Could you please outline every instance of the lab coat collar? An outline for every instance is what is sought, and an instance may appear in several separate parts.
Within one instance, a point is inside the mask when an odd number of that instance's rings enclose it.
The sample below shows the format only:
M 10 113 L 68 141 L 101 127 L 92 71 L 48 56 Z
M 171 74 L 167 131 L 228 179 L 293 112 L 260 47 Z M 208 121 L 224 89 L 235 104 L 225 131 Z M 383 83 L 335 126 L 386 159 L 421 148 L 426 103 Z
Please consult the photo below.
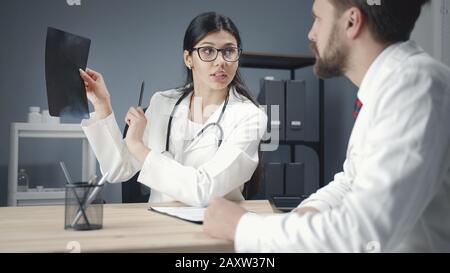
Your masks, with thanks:
M 184 134 L 186 130 L 187 123 L 187 119 L 189 108 L 189 104 L 192 93 L 183 99 L 180 103 L 176 108 L 175 112 L 173 114 L 173 118 L 171 132 L 169 142 L 170 140 L 170 150 L 169 152 L 173 154 L 173 158 L 180 163 L 182 159 L 180 153 L 176 153 L 175 151 L 179 151 L 183 150 L 184 140 Z M 174 97 L 173 102 L 170 108 L 170 111 L 175 108 L 175 104 L 178 100 L 181 95 Z
M 182 100 L 177 108 L 177 109 L 174 114 L 174 118 L 179 119 L 179 118 L 183 119 L 187 119 L 189 108 L 189 104 L 193 94 L 193 92 L 192 92 Z M 237 93 L 235 88 L 231 87 L 229 91 L 229 95 L 228 106 L 232 105 L 235 103 L 246 99 Z M 217 120 L 220 114 L 222 108 L 224 104 L 224 102 L 221 103 L 221 104 L 208 119 L 206 123 L 205 124 L 212 122 Z M 179 96 L 174 100 L 172 108 L 172 110 L 175 105 L 176 100 L 177 101 L 180 96 Z
M 364 77 L 357 95 L 359 99 L 364 106 L 370 100 L 369 96 L 376 94 L 373 94 L 379 90 L 375 88 L 379 86 L 378 82 L 383 78 L 385 73 L 390 73 L 399 65 L 405 61 L 408 57 L 417 53 L 423 51 L 415 42 L 410 40 L 410 41 L 396 43 L 389 46 L 379 54 L 373 63 L 372 63 Z
M 228 104 L 231 105 L 239 101 L 246 100 L 246 98 L 241 95 L 237 93 L 235 87 L 230 87 L 229 94 L 229 100 Z M 192 92 L 181 101 L 179 106 L 185 106 L 183 107 L 179 107 L 179 108 L 183 108 L 185 110 L 189 108 L 189 105 L 193 92 Z M 175 91 L 177 95 L 173 97 L 173 104 L 172 108 L 181 95 L 180 91 L 179 91 L 173 90 Z M 178 116 L 183 117 L 183 115 L 179 115 L 175 113 L 176 115 L 174 116 Z M 187 111 L 183 111 L 182 113 L 186 112 L 187 115 Z M 223 102 L 221 106 L 223 106 Z M 180 95 L 177 94 L 180 93 Z M 213 113 L 216 114 L 216 113 L 217 112 Z M 178 113 L 178 108 L 177 110 Z

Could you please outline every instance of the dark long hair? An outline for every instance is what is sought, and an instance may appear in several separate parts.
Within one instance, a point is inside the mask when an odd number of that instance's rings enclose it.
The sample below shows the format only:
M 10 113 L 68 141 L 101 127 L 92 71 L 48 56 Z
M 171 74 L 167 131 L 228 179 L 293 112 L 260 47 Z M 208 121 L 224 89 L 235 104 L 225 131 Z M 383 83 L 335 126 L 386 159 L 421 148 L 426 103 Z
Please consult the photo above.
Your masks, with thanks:
M 183 50 L 189 51 L 191 55 L 196 44 L 209 34 L 221 31 L 222 30 L 226 31 L 232 35 L 236 39 L 238 48 L 242 49 L 242 41 L 238 30 L 235 24 L 228 17 L 218 14 L 215 12 L 207 12 L 199 15 L 191 21 L 185 33 L 183 44 Z M 229 87 L 233 87 L 238 94 L 246 98 L 258 107 L 259 105 L 255 98 L 251 94 L 248 88 L 244 82 L 239 72 L 239 67 Z M 262 174 L 261 153 L 259 152 L 260 159 L 257 167 L 251 179 L 245 184 L 244 191 L 244 195 L 250 197 L 252 189 L 258 189 Z M 187 75 L 185 84 L 180 90 L 182 93 L 182 98 L 187 96 L 194 90 L 193 78 L 193 74 L 191 70 L 186 68 Z

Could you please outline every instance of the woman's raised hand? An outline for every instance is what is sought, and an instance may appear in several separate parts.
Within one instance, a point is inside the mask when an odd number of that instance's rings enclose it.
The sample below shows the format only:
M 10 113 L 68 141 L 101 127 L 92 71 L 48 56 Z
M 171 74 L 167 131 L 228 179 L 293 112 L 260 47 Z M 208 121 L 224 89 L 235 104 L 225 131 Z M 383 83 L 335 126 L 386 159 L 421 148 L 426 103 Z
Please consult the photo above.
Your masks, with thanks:
M 99 120 L 108 117 L 112 112 L 112 108 L 110 100 L 110 96 L 103 78 L 101 74 L 89 68 L 84 71 L 80 68 L 80 75 L 84 82 L 86 93 L 88 99 L 93 105 L 95 109 L 95 118 Z

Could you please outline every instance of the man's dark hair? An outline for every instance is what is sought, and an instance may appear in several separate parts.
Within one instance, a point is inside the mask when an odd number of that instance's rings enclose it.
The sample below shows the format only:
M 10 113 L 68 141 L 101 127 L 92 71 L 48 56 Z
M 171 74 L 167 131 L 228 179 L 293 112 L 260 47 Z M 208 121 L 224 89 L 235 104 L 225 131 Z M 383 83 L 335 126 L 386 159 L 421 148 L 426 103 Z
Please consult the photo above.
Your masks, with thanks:
M 421 11 L 422 6 L 431 0 L 330 0 L 331 4 L 336 8 L 339 16 L 345 11 L 352 7 L 356 7 L 360 9 L 366 18 L 368 25 L 376 40 L 385 43 L 392 43 L 410 40 L 410 36 Z

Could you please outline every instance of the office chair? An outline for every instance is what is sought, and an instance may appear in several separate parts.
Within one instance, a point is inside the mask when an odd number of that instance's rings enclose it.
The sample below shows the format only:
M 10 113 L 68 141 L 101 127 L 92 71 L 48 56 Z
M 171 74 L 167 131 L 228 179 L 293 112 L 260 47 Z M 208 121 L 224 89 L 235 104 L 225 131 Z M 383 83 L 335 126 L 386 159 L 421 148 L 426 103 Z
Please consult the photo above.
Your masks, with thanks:
M 262 184 L 264 179 L 264 170 L 263 157 L 263 153 L 258 149 L 259 162 L 258 165 L 249 181 L 248 181 L 244 184 L 244 188 L 242 193 L 245 200 L 253 200 L 264 199 L 263 186 Z

